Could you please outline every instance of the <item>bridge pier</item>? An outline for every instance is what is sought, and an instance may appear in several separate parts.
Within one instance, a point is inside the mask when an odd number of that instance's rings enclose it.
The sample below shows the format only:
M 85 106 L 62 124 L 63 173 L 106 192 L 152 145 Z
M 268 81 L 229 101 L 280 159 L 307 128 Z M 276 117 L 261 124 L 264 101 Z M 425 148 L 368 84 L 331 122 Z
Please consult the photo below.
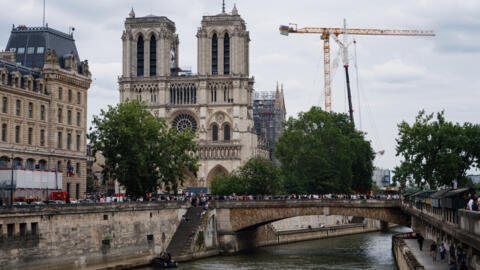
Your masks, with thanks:
M 389 223 L 385 221 L 380 221 L 380 225 L 382 233 L 383 232 L 388 232 L 389 230 Z

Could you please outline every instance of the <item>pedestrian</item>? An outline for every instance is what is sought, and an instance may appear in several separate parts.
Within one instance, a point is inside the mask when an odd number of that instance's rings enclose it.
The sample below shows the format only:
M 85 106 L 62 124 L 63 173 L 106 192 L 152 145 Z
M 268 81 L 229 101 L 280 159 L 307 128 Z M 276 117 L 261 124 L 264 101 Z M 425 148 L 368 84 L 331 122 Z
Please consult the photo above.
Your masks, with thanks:
M 472 209 L 470 210 L 475 211 L 479 211 L 479 206 L 477 200 L 474 200 L 472 204 Z
M 455 258 L 455 248 L 453 243 L 451 243 L 449 247 L 449 255 L 450 253 L 449 259 L 450 257 L 450 262 L 452 262 L 452 258 L 454 262 L 456 261 Z
M 439 248 L 440 254 L 440 258 L 443 263 L 445 259 L 445 247 L 443 243 L 442 242 Z
M 422 251 L 424 238 L 423 238 L 421 234 L 418 234 L 418 238 L 417 239 L 420 251 Z
M 436 261 L 437 251 L 437 246 L 435 242 L 436 241 L 432 242 L 432 243 L 430 247 L 430 256 L 432 256 L 432 260 L 435 261 Z

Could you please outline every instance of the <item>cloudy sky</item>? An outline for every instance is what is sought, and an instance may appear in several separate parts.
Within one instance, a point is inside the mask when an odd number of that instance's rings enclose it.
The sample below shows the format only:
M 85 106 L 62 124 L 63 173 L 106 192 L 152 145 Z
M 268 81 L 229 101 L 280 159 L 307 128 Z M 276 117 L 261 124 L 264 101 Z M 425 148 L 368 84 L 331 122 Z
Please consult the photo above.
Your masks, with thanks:
M 448 119 L 457 122 L 479 122 L 480 110 L 480 78 L 477 66 L 480 59 L 480 0 L 364 0 L 334 0 L 330 1 L 310 0 L 287 1 L 279 0 L 236 0 L 237 9 L 247 23 L 251 38 L 250 70 L 255 79 L 255 90 L 274 90 L 277 81 L 284 84 L 288 116 L 294 116 L 314 105 L 323 104 L 323 62 L 322 43 L 318 35 L 291 35 L 287 37 L 279 35 L 278 28 L 280 24 L 296 23 L 300 26 L 341 27 L 345 17 L 350 28 L 423 29 L 436 31 L 437 37 L 408 37 L 364 36 L 352 37 L 357 41 L 356 58 L 352 47 L 350 51 L 351 67 L 356 60 L 358 68 L 358 84 L 355 68 L 351 68 L 353 99 L 357 126 L 367 133 L 376 151 L 386 150 L 385 155 L 376 157 L 375 166 L 393 168 L 399 161 L 395 154 L 396 124 L 403 120 L 412 122 L 417 112 L 422 109 L 432 112 L 444 110 Z M 74 26 L 77 47 L 82 60 L 88 59 L 91 66 L 93 82 L 89 91 L 88 106 L 89 120 L 102 109 L 119 101 L 117 78 L 121 71 L 121 37 L 124 20 L 133 6 L 138 17 L 150 14 L 167 16 L 175 22 L 180 39 L 180 66 L 196 68 L 196 31 L 203 15 L 213 15 L 221 12 L 221 0 L 47 0 L 46 18 L 50 27 L 67 32 L 70 26 Z M 12 25 L 42 26 L 42 0 L 0 0 L 0 48 L 5 48 Z M 347 112 L 344 71 L 337 68 L 333 84 L 333 111 Z M 231 10 L 235 1 L 226 0 L 227 11 Z M 338 48 L 335 44 L 332 53 L 332 59 Z

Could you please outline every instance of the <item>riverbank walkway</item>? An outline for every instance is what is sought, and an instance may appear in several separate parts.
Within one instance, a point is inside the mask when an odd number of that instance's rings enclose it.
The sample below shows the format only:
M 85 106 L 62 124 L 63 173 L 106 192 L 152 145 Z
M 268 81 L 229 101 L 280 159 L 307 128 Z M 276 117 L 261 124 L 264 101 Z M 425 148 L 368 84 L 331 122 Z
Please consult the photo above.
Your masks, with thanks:
M 448 261 L 447 256 L 444 263 L 440 261 L 440 256 L 441 255 L 437 254 L 437 260 L 433 261 L 432 257 L 430 255 L 430 246 L 433 241 L 425 239 L 423 245 L 422 251 L 419 250 L 419 246 L 417 240 L 418 239 L 403 239 L 419 263 L 423 265 L 425 270 L 449 270 Z

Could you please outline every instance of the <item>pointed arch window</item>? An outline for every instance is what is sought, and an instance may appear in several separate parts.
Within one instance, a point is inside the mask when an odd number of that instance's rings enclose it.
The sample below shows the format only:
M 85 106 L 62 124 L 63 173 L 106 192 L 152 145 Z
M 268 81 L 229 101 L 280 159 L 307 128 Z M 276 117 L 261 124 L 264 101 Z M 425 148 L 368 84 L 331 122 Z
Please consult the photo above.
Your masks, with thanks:
M 216 124 L 212 126 L 212 141 L 218 141 L 218 127 Z
M 224 141 L 230 141 L 230 127 L 227 123 L 224 127 Z
M 156 74 L 156 62 L 157 58 L 156 53 L 156 40 L 154 35 L 152 35 L 150 39 L 150 76 L 155 76 Z
M 228 33 L 226 33 L 224 37 L 224 74 L 230 74 L 230 41 Z
M 218 73 L 218 39 L 216 34 L 214 34 L 212 38 L 212 73 L 213 75 L 217 75 Z
M 144 41 L 142 36 L 141 35 L 138 39 L 137 44 L 137 76 L 140 77 L 144 76 Z

